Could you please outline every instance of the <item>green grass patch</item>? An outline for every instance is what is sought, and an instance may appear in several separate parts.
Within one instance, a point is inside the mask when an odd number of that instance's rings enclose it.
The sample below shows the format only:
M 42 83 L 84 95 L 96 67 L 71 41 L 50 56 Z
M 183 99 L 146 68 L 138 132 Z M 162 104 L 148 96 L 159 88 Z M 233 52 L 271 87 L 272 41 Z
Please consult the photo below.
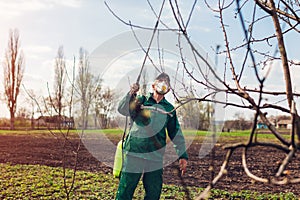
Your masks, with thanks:
M 71 131 L 65 130 L 51 130 L 51 132 L 50 132 L 49 130 L 0 130 L 0 135 L 23 135 L 44 136 L 51 135 L 51 133 L 57 134 L 62 133 L 67 134 L 65 133 L 76 134 L 78 133 L 74 130 L 69 130 Z
M 61 199 L 65 199 L 66 195 L 64 191 L 63 176 L 62 168 L 57 168 L 38 165 L 20 165 L 0 164 L 0 199 Z M 118 179 L 114 178 L 111 174 L 94 173 L 83 171 L 77 171 L 74 190 L 71 194 L 70 199 L 94 199 L 109 200 L 114 199 L 118 184 Z M 277 200 L 286 199 L 298 199 L 293 193 L 268 194 L 260 194 L 255 192 L 243 191 L 231 193 L 222 190 L 212 189 L 210 199 L 279 199 Z M 185 199 L 186 195 L 184 187 L 173 185 L 163 185 L 161 200 L 167 199 L 177 200 Z M 188 190 L 192 199 L 194 199 L 204 189 L 195 187 L 187 187 Z M 141 182 L 136 189 L 134 199 L 143 199 L 144 192 Z M 67 184 L 70 185 L 72 170 L 67 170 Z
M 49 130 L 0 130 L 0 134 L 5 135 L 22 135 L 26 134 L 33 135 L 45 134 L 49 134 L 50 132 Z M 122 135 L 124 130 L 120 129 L 93 129 L 89 130 L 84 130 L 84 133 L 87 133 L 98 134 L 96 133 L 103 134 Z M 250 134 L 250 130 L 244 130 L 242 131 L 221 132 L 220 132 L 215 133 L 219 136 L 230 137 L 242 137 L 249 136 Z M 209 131 L 193 130 L 182 130 L 184 135 L 188 135 L 207 136 L 212 134 L 213 133 Z M 83 131 L 79 130 L 51 130 L 51 132 L 55 133 L 64 133 L 79 134 Z M 266 138 L 270 138 L 274 137 L 273 134 L 265 132 L 261 132 L 257 133 L 258 137 Z M 282 134 L 285 136 L 290 136 L 287 134 Z
M 102 134 L 112 140 L 118 140 L 122 138 L 123 132 L 125 130 L 119 129 L 101 129 L 96 130 L 85 130 L 82 136 L 82 134 L 81 130 L 52 130 L 51 132 L 48 130 L 0 130 L 0 135 L 6 135 L 23 136 L 27 135 L 37 137 L 64 137 L 67 135 L 68 138 L 82 137 L 85 135 L 97 136 L 98 134 Z M 226 143 L 244 142 L 248 141 L 250 134 L 250 130 L 245 130 L 243 131 L 221 132 L 216 133 L 217 138 L 217 142 L 221 144 Z M 212 132 L 207 131 L 195 130 L 183 130 L 183 133 L 186 139 L 192 141 L 199 140 L 197 141 L 201 142 L 205 139 L 212 136 Z M 261 142 L 270 142 L 279 143 L 278 139 L 272 134 L 265 131 L 262 131 L 257 134 L 257 140 Z M 280 136 L 289 140 L 290 135 L 285 133 Z
M 242 131 L 223 132 L 220 132 L 216 133 L 217 136 L 222 137 L 249 137 L 250 135 L 250 130 L 244 130 Z M 193 130 L 183 130 L 183 134 L 186 136 L 211 136 L 212 134 L 213 133 L 209 131 Z M 88 130 L 87 133 L 97 133 L 112 134 L 116 135 L 121 134 L 123 134 L 123 130 L 119 129 L 105 129 L 101 130 Z M 274 138 L 275 140 L 275 136 L 272 134 L 264 132 L 261 132 L 257 134 L 258 139 L 259 138 L 271 139 Z M 288 137 L 290 136 L 285 134 L 283 137 Z

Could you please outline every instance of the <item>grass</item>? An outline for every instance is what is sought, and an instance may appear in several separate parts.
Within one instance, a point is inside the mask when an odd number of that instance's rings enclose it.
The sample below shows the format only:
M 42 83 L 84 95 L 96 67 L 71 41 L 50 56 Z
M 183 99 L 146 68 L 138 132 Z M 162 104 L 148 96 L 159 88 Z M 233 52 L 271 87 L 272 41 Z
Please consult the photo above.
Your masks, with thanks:
M 66 197 L 64 190 L 62 168 L 57 168 L 38 165 L 11 165 L 7 163 L 5 164 L 0 164 L 0 199 L 29 199 L 65 199 Z M 75 189 L 71 194 L 70 199 L 94 199 L 109 200 L 114 199 L 118 183 L 118 179 L 114 178 L 111 174 L 95 173 L 82 171 L 78 171 L 76 176 Z M 271 194 L 263 194 L 247 191 L 243 191 L 231 193 L 221 190 L 213 189 L 211 193 L 210 199 L 279 199 L 277 200 L 284 199 L 297 199 L 297 197 L 291 193 Z M 185 195 L 184 188 L 174 185 L 163 185 L 162 194 L 161 199 L 179 199 L 177 200 L 185 199 Z M 195 187 L 187 187 L 190 193 L 190 197 L 193 199 L 204 189 Z M 134 199 L 143 199 L 144 192 L 141 183 L 136 190 Z M 72 171 L 67 169 L 67 174 L 70 179 Z
M 51 135 L 49 131 L 50 130 L 0 130 L 0 135 L 34 135 L 36 136 L 41 135 L 45 136 L 46 135 Z M 249 137 L 250 133 L 250 130 L 246 130 L 242 131 L 222 132 L 220 132 L 216 134 L 220 137 L 225 137 L 223 138 L 231 137 L 229 138 L 236 137 L 243 137 L 241 138 Z M 90 134 L 95 134 L 100 133 L 98 134 L 116 135 L 114 136 L 122 135 L 124 130 L 120 129 L 104 129 L 100 130 L 85 130 L 84 133 L 87 134 L 92 133 Z M 190 130 L 183 130 L 183 134 L 188 137 L 189 136 L 193 137 L 194 136 L 201 136 L 205 137 L 206 136 L 210 136 L 212 133 L 208 131 Z M 261 133 L 257 134 L 258 139 L 259 138 L 266 139 L 271 139 L 276 137 L 273 134 L 261 132 Z M 81 130 L 70 130 L 71 135 L 72 134 L 81 134 Z M 59 130 L 53 130 L 52 132 L 57 133 L 62 132 L 66 134 L 67 130 L 57 131 Z M 284 134 L 281 136 L 288 138 L 289 136 L 288 134 Z
M 0 135 L 26 135 L 43 136 L 52 136 L 49 130 L 0 130 Z M 56 130 L 51 131 L 54 133 L 67 133 L 67 130 L 61 130 L 63 131 Z M 73 130 L 69 131 L 72 132 L 74 134 L 78 134 L 77 131 Z
M 0 199 L 65 199 L 66 195 L 64 191 L 63 176 L 62 168 L 56 168 L 38 165 L 19 165 L 1 164 L 0 167 L 1 172 L 0 179 Z M 82 171 L 77 171 L 77 180 L 75 184 L 75 190 L 71 195 L 71 199 L 112 199 L 116 190 L 117 180 L 109 177 L 111 175 L 107 175 L 99 173 L 90 173 Z M 72 172 L 71 170 L 67 170 L 67 175 L 69 178 L 69 182 Z

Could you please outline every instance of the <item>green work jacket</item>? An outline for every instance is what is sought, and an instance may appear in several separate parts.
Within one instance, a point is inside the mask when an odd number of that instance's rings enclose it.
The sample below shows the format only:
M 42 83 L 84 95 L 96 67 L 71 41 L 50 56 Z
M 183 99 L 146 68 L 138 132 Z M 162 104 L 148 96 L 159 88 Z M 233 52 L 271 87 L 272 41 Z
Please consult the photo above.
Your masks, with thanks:
M 170 104 L 164 97 L 158 104 L 153 98 L 151 93 L 146 96 L 135 96 L 128 94 L 119 102 L 118 111 L 123 115 L 131 117 L 131 126 L 124 143 L 124 149 L 125 155 L 130 155 L 155 161 L 162 161 L 165 151 L 167 140 L 167 134 L 172 141 L 176 152 L 179 158 L 188 159 L 185 142 L 176 113 L 172 104 Z

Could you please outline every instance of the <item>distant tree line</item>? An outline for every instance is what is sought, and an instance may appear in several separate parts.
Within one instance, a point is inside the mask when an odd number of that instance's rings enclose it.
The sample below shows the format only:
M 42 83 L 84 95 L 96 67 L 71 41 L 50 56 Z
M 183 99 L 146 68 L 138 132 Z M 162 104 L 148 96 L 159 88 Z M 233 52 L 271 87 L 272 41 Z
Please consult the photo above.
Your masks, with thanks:
M 54 69 L 53 85 L 53 89 L 47 84 L 48 95 L 40 97 L 31 89 L 27 90 L 25 85 L 25 92 L 27 97 L 22 107 L 18 108 L 20 94 L 25 68 L 24 55 L 20 45 L 20 37 L 18 29 L 9 30 L 9 39 L 5 54 L 3 65 L 4 100 L 10 113 L 9 123 L 4 119 L 0 121 L 0 126 L 8 128 L 13 130 L 17 127 L 23 126 L 35 128 L 35 121 L 34 116 L 52 116 L 57 118 L 58 129 L 62 123 L 59 120 L 65 117 L 74 118 L 78 125 L 84 128 L 91 126 L 95 127 L 99 126 L 107 128 L 110 127 L 114 117 L 111 113 L 112 109 L 115 104 L 116 93 L 110 88 L 103 86 L 101 78 L 96 76 L 91 72 L 88 52 L 81 46 L 79 50 L 79 57 L 76 62 L 75 56 L 72 66 L 68 66 L 64 53 L 64 49 L 61 44 L 58 49 L 53 65 Z M 96 113 L 92 115 L 89 113 Z

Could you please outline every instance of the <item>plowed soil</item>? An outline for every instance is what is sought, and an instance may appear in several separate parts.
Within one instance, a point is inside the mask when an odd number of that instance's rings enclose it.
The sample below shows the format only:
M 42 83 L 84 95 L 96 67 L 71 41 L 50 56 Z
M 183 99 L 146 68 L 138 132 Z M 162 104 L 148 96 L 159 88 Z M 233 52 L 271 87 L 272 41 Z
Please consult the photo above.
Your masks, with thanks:
M 74 150 L 71 149 L 71 144 L 75 146 L 80 142 L 79 137 L 73 137 L 66 141 L 62 138 L 56 138 L 50 134 L 43 135 L 39 134 L 35 136 L 33 134 L 27 135 L 0 135 L 0 163 L 23 164 L 36 164 L 57 167 L 61 167 L 65 161 L 67 167 L 72 168 L 74 165 Z M 214 150 L 214 156 L 211 154 L 203 158 L 199 159 L 199 150 L 202 144 L 199 140 L 194 140 L 192 144 L 188 149 L 189 158 L 188 169 L 187 173 L 181 178 L 177 175 L 177 162 L 165 168 L 164 173 L 164 182 L 168 184 L 186 185 L 190 186 L 205 187 L 209 184 L 212 173 L 209 169 L 210 165 L 214 166 L 214 171 L 216 176 L 225 157 L 226 152 L 222 147 L 224 143 L 217 143 Z M 230 191 L 250 190 L 252 191 L 269 193 L 292 192 L 298 196 L 300 193 L 300 184 L 274 185 L 255 182 L 246 175 L 242 166 L 242 149 L 237 149 L 232 155 L 228 167 L 227 174 L 214 186 L 218 189 L 224 189 Z M 265 178 L 272 176 L 276 173 L 281 162 L 285 157 L 284 153 L 274 148 L 266 147 L 256 147 L 248 150 L 247 162 L 249 168 L 253 174 Z M 95 172 L 100 171 L 106 173 L 112 173 L 112 169 L 94 158 L 82 144 L 79 152 L 78 169 Z M 296 178 L 300 177 L 300 163 L 299 156 L 294 156 L 285 173 L 289 177 Z M 115 143 L 121 139 L 118 137 L 114 137 L 110 139 Z M 236 142 L 231 140 L 230 143 Z M 65 154 L 65 159 L 62 158 Z

